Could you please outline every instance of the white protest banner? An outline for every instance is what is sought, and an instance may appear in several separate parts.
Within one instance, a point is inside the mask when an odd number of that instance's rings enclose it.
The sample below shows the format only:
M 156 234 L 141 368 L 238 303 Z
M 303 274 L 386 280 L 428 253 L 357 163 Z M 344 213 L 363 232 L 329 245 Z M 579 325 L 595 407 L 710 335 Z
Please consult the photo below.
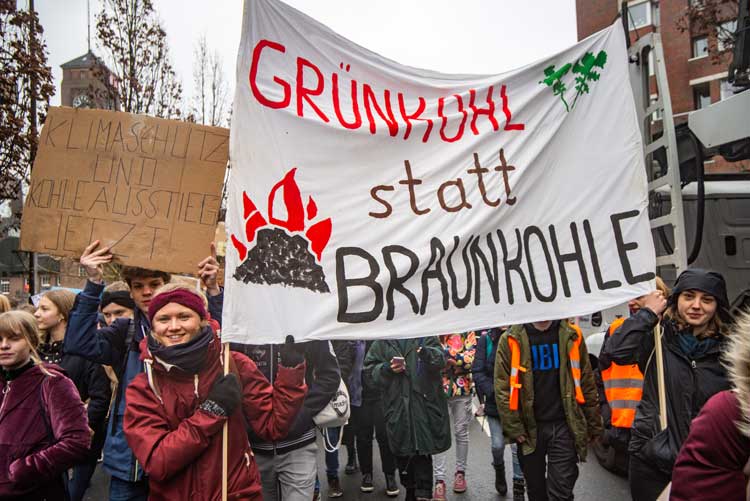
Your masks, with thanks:
M 350 339 L 415 337 L 586 314 L 612 306 L 653 289 L 655 259 L 647 213 L 648 198 L 641 140 L 629 81 L 624 36 L 619 23 L 556 55 L 514 71 L 495 75 L 449 75 L 399 65 L 347 40 L 307 16 L 276 0 L 251 0 L 245 6 L 230 143 L 233 170 L 228 194 L 226 282 L 223 339 L 248 343 L 282 342 L 287 333 L 301 339 Z

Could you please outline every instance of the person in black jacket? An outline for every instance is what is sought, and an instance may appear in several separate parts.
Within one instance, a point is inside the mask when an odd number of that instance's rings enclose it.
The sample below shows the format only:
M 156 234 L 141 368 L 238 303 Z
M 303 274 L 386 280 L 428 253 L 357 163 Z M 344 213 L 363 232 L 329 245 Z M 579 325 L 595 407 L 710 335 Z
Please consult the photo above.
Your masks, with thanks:
M 676 457 L 689 432 L 691 421 L 697 416 L 705 402 L 713 395 L 729 388 L 729 379 L 720 361 L 726 342 L 724 332 L 726 324 L 730 321 L 729 306 L 724 278 L 718 273 L 699 269 L 689 269 L 681 273 L 667 302 L 661 291 L 655 291 L 644 297 L 642 309 L 626 320 L 603 348 L 601 357 L 610 359 L 619 364 L 637 363 L 645 378 L 642 399 L 638 407 L 631 432 L 629 473 L 632 499 L 636 501 L 654 501 L 670 481 Z M 667 428 L 660 431 L 660 414 L 653 330 L 658 323 L 661 327 L 667 404 Z M 659 315 L 663 313 L 665 317 L 660 322 Z
M 83 402 L 87 404 L 87 411 L 89 426 L 92 436 L 90 451 L 86 460 L 73 468 L 73 475 L 68 486 L 70 501 L 82 500 L 94 471 L 103 446 L 105 437 L 104 428 L 111 397 L 111 389 L 110 382 L 102 366 L 75 355 L 63 353 L 63 340 L 65 336 L 68 318 L 76 297 L 73 292 L 63 289 L 57 289 L 46 293 L 40 300 L 35 315 L 42 337 L 38 352 L 41 359 L 45 362 L 59 365 L 75 385 Z
M 495 487 L 498 493 L 503 496 L 507 493 L 507 484 L 505 476 L 504 453 L 505 444 L 502 425 L 495 398 L 494 387 L 494 371 L 498 340 L 505 329 L 498 328 L 481 331 L 477 346 L 472 371 L 475 386 L 478 392 L 486 396 L 483 401 L 485 415 L 490 429 L 491 441 L 492 464 L 495 470 Z M 525 484 L 522 470 L 518 458 L 516 444 L 511 444 L 513 471 L 513 496 L 514 500 L 524 501 L 525 489 Z
M 341 379 L 339 367 L 331 345 L 329 341 L 311 341 L 300 344 L 304 347 L 306 366 L 305 380 L 309 388 L 301 410 L 297 416 L 287 436 L 283 439 L 273 443 L 264 441 L 250 432 L 249 437 L 261 478 L 264 499 L 273 500 L 281 498 L 285 501 L 310 501 L 313 497 L 317 471 L 317 460 L 316 426 L 313 419 L 330 401 L 338 390 Z M 274 383 L 280 359 L 281 345 L 277 344 L 255 345 L 231 343 L 229 348 L 243 353 L 250 357 L 269 382 Z

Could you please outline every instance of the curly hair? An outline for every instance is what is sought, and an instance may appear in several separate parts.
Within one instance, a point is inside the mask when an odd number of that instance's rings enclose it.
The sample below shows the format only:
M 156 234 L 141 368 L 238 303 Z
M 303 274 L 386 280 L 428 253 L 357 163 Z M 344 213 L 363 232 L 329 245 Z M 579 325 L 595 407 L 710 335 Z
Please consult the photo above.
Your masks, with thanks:
M 741 410 L 743 419 L 738 425 L 741 432 L 750 438 L 750 310 L 745 310 L 735 318 L 731 331 L 729 346 L 724 355 L 724 359 L 730 375 L 730 379 L 737 393 L 737 397 Z

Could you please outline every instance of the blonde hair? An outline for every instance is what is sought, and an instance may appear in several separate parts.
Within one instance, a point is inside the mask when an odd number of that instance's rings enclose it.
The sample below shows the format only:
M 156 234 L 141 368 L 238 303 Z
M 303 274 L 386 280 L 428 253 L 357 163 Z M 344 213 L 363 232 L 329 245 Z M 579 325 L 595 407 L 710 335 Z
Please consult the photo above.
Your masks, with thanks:
M 735 319 L 731 332 L 728 348 L 725 352 L 724 357 L 732 383 L 737 392 L 737 397 L 743 418 L 738 424 L 740 431 L 750 438 L 750 310 L 743 310 Z
M 70 313 L 73 308 L 76 296 L 76 294 L 69 290 L 65 289 L 55 289 L 45 293 L 42 297 L 47 299 L 54 304 L 58 311 L 63 316 L 63 320 L 67 323 Z M 47 331 L 40 331 L 41 339 L 46 339 L 49 334 Z
M 117 281 L 110 284 L 104 288 L 103 292 L 109 293 L 114 292 L 120 292 L 124 291 L 126 292 L 130 292 L 130 287 L 123 281 Z
M 46 375 L 53 375 L 45 369 L 42 363 L 37 351 L 40 341 L 40 334 L 37 325 L 36 318 L 31 314 L 27 312 L 18 310 L 13 310 L 0 314 L 0 332 L 17 334 L 21 335 L 30 347 L 30 356 L 35 365 L 39 366 Z
M 655 279 L 656 283 L 656 289 L 662 292 L 663 293 L 665 298 L 668 298 L 671 292 L 671 291 L 661 277 L 658 276 L 657 275 Z
M 4 294 L 0 294 L 0 313 L 3 313 L 11 310 L 12 309 L 10 301 Z

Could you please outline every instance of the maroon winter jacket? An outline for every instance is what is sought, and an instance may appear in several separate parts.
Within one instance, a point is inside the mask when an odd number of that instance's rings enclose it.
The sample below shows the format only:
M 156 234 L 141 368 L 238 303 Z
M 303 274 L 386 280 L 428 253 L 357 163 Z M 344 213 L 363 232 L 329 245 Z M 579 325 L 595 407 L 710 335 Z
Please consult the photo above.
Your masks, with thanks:
M 689 434 L 678 456 L 673 473 L 670 500 L 675 501 L 713 500 L 730 501 L 745 501 L 745 490 L 749 478 L 742 472 L 750 456 L 750 439 L 739 432 L 736 423 L 742 418 L 735 393 L 731 391 L 723 391 L 713 396 L 704 406 L 699 414 L 692 422 Z
M 55 365 L 43 364 L 51 375 L 46 375 L 37 364 L 27 369 L 16 378 L 7 382 L 0 373 L 2 388 L 0 392 L 0 500 L 33 492 L 46 495 L 47 499 L 63 499 L 61 478 L 64 471 L 87 458 L 90 440 L 86 410 L 72 381 Z
M 223 374 L 220 340 L 216 338 L 209 343 L 204 368 L 195 376 L 173 369 L 169 374 L 160 362 L 152 361 L 152 384 L 145 372 L 137 375 L 126 390 L 126 407 L 124 419 L 124 431 L 130 447 L 149 476 L 150 500 L 212 501 L 221 499 L 222 451 L 222 430 L 227 418 L 207 413 L 197 407 L 206 399 L 216 378 Z M 273 388 L 250 359 L 243 354 L 231 352 L 241 380 L 243 403 L 229 418 L 228 489 L 230 500 L 262 500 L 260 477 L 247 436 L 246 423 L 259 435 L 270 441 L 278 440 L 286 435 L 303 402 L 307 388 L 304 382 L 305 364 L 293 368 L 281 367 Z M 145 337 L 141 344 L 142 358 L 151 361 Z

